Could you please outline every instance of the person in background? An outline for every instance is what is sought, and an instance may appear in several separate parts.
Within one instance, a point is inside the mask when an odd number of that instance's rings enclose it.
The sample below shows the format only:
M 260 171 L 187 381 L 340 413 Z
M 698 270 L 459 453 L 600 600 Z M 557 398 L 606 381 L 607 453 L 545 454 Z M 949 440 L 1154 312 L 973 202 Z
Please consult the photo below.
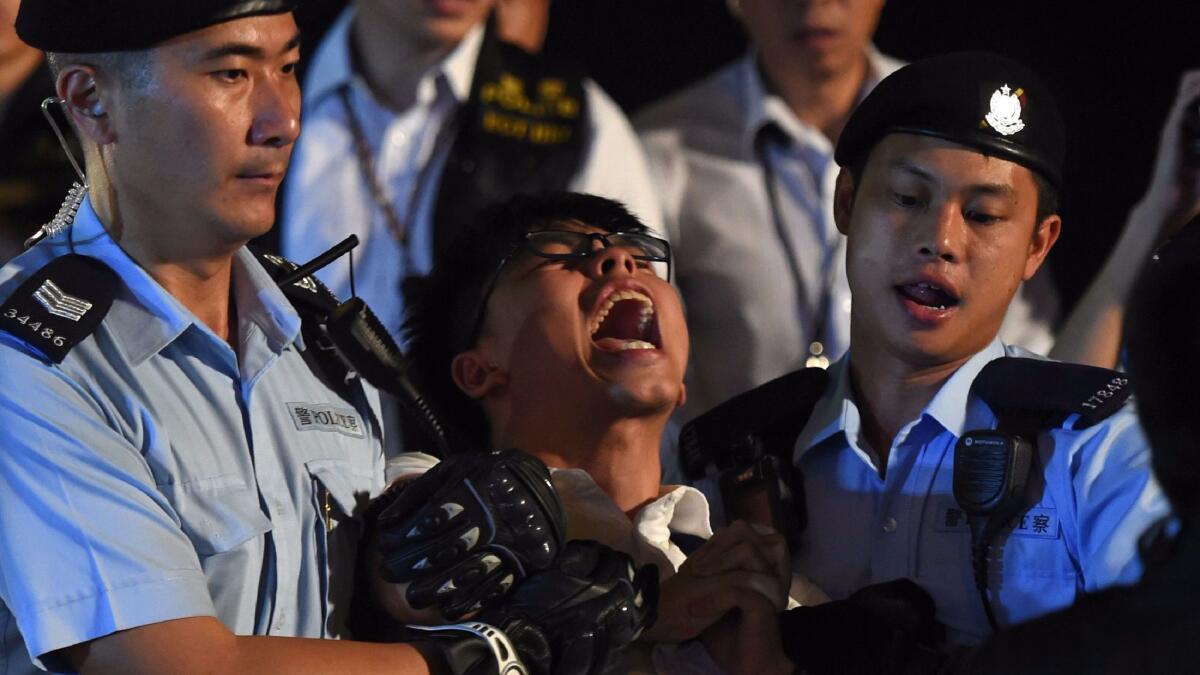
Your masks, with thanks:
M 624 114 L 600 88 L 573 67 L 526 50 L 543 36 L 547 2 L 474 0 L 446 4 L 423 0 L 358 0 L 348 5 L 322 39 L 308 67 L 305 85 L 306 133 L 300 140 L 283 192 L 278 247 L 289 258 L 308 259 L 354 233 L 362 244 L 353 263 L 330 266 L 319 275 L 340 296 L 356 293 L 372 306 L 387 329 L 398 337 L 410 281 L 428 273 L 434 256 L 481 207 L 511 194 L 549 189 L 575 189 L 619 199 L 658 230 L 659 210 L 642 151 Z M 405 429 L 394 400 L 383 397 L 389 455 L 402 448 Z
M 568 66 L 554 63 L 502 41 L 507 34 L 528 48 L 540 41 L 536 23 L 519 21 L 522 11 L 545 19 L 546 3 L 500 3 L 501 21 L 488 23 L 496 0 L 469 0 L 451 5 L 413 0 L 358 0 L 346 8 L 317 48 L 305 82 L 306 129 L 287 179 L 281 216 L 280 248 L 287 257 L 306 259 L 352 233 L 364 244 L 357 262 L 357 290 L 394 334 L 398 334 L 405 307 L 404 279 L 427 275 L 434 255 L 481 206 L 516 192 L 571 188 L 620 199 L 653 225 L 658 219 L 658 208 L 640 147 L 620 109 L 593 83 Z M 336 265 L 320 275 L 336 294 L 350 291 L 350 269 Z

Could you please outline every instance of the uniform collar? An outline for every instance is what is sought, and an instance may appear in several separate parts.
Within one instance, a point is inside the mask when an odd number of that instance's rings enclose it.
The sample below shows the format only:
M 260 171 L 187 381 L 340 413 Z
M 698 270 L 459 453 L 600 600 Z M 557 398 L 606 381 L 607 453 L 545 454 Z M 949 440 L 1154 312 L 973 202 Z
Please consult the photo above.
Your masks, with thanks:
M 71 227 L 53 239 L 49 244 L 61 249 L 60 255 L 70 251 L 96 258 L 110 267 L 121 279 L 127 292 L 118 296 L 105 321 L 130 363 L 136 366 L 165 348 L 192 326 L 209 332 L 190 311 L 164 289 L 113 240 L 97 216 L 89 200 L 85 198 Z M 283 294 L 271 281 L 269 276 L 244 246 L 234 257 L 234 285 L 240 322 L 249 322 L 261 329 L 276 352 L 299 338 L 300 319 Z
M 365 83 L 360 76 L 353 71 L 350 44 L 350 31 L 355 14 L 353 5 L 346 8 L 327 32 L 316 52 L 305 84 L 304 105 L 306 109 L 311 109 L 343 86 L 357 85 L 367 90 Z M 423 77 L 420 87 L 424 87 L 426 82 L 436 82 L 439 76 L 443 77 L 450 91 L 459 102 L 465 102 L 469 96 L 475 68 L 482 42 L 484 28 L 482 24 L 473 28 L 464 38 L 439 64 Z
M 833 154 L 833 146 L 821 131 L 799 120 L 783 100 L 767 88 L 757 62 L 757 54 L 752 51 L 739 62 L 737 79 L 742 99 L 746 104 L 741 131 L 743 147 L 753 148 L 757 136 L 764 127 L 774 125 L 793 143 L 820 150 L 829 155 Z M 860 102 L 880 80 L 898 67 L 899 63 L 883 55 L 871 44 L 867 49 L 868 69 L 867 76 L 858 98 Z
M 986 405 L 975 397 L 970 396 L 971 388 L 977 376 L 988 363 L 1006 355 L 1004 346 L 997 336 L 986 348 L 973 356 L 956 371 L 939 390 L 926 408 L 923 414 L 933 419 L 956 438 L 961 437 L 965 431 L 982 428 L 990 428 L 994 419 Z
M 995 423 L 995 417 L 983 401 L 970 395 L 973 382 L 987 363 L 1006 355 L 1005 347 L 999 338 L 994 338 L 990 344 L 967 360 L 941 387 L 917 419 L 931 419 L 957 439 L 968 430 L 991 428 Z M 795 458 L 797 462 L 810 450 L 844 434 L 847 444 L 857 449 L 854 439 L 858 438 L 861 426 L 861 419 L 850 385 L 848 368 L 852 352 L 848 352 L 829 368 L 830 386 L 814 407 L 812 415 L 797 440 Z
M 286 345 L 295 343 L 298 347 L 303 348 L 301 336 L 301 320 L 294 307 L 263 266 L 249 249 L 244 246 L 235 253 L 233 264 L 233 279 L 235 298 L 240 324 L 250 323 L 262 331 L 271 350 L 278 354 Z

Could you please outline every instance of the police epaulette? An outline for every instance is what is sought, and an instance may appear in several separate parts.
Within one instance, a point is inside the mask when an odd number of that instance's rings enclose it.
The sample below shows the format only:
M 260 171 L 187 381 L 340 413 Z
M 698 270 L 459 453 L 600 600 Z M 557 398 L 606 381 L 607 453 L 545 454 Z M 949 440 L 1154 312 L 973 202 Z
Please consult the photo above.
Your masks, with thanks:
M 0 307 L 0 330 L 9 333 L 55 363 L 61 363 L 71 349 L 93 333 L 107 314 L 119 289 L 120 279 L 111 268 L 94 258 L 78 254 L 69 254 L 54 259 L 36 272 L 20 285 Z
M 727 455 L 752 434 L 763 442 L 767 452 L 781 457 L 788 466 L 791 462 L 791 454 L 796 440 L 809 418 L 816 403 L 825 391 L 829 374 L 821 368 L 808 368 L 784 375 L 728 400 L 687 423 L 681 432 L 679 446 L 680 461 L 684 474 L 693 480 L 703 476 L 707 465 L 715 462 L 720 469 L 723 462 L 731 460 Z
M 289 300 L 301 315 L 316 315 L 322 321 L 327 318 L 340 303 L 339 299 L 315 276 L 311 275 L 302 278 L 281 289 Z M 255 256 L 274 280 L 278 281 L 299 267 L 296 263 L 277 255 L 260 251 L 253 251 Z
M 1041 428 L 1060 426 L 1072 413 L 1081 416 L 1074 428 L 1084 428 L 1102 421 L 1120 409 L 1132 392 L 1127 374 L 1103 368 L 1048 360 L 1013 357 L 1003 357 L 987 364 L 975 380 L 972 392 L 981 398 L 995 411 L 1036 416 L 1041 420 Z

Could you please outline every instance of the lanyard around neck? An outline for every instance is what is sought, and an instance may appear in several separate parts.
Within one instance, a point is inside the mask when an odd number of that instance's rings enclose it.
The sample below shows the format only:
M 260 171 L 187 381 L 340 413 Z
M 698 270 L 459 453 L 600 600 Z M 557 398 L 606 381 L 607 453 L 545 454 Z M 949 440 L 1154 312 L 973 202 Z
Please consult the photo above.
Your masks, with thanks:
M 776 172 L 767 151 L 769 144 L 783 136 L 783 131 L 771 122 L 761 128 L 755 136 L 754 143 L 755 155 L 762 168 L 771 216 L 778 240 L 783 247 L 799 303 L 806 302 L 806 286 L 800 266 L 799 256 L 792 243 L 779 201 Z M 813 316 L 813 331 L 809 345 L 805 367 L 827 368 L 830 363 L 826 350 L 828 319 L 833 293 L 833 284 L 829 270 L 830 262 L 827 255 L 822 271 L 825 281 L 818 296 L 818 306 Z
M 439 129 L 428 157 L 418 171 L 409 196 L 405 217 L 401 217 L 390 200 L 378 176 L 375 159 L 362 124 L 355 112 L 351 97 L 350 83 L 344 83 L 337 90 L 354 143 L 356 157 L 360 172 L 373 201 L 382 214 L 393 238 L 399 244 L 403 253 L 406 273 L 411 274 L 413 269 L 409 246 L 410 226 L 415 222 L 420 199 L 430 181 L 440 153 L 452 142 L 459 126 L 458 112 L 451 112 Z
M 361 123 L 354 110 L 350 97 L 350 85 L 347 83 L 337 88 L 338 97 L 342 104 L 353 139 L 356 157 L 360 172 L 373 201 L 382 214 L 393 237 L 402 247 L 406 248 L 408 232 L 405 222 L 401 220 L 379 180 L 374 158 Z

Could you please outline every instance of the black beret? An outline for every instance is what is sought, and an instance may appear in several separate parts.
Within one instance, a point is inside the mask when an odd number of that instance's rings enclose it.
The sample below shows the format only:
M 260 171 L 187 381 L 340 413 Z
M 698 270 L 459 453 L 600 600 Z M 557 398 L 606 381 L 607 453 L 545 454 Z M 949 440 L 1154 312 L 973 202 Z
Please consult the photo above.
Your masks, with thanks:
M 1065 144 L 1063 119 L 1047 87 L 1025 66 L 1008 58 L 985 52 L 962 52 L 929 58 L 909 64 L 882 80 L 853 112 L 838 140 L 835 159 L 843 167 L 863 161 L 878 142 L 888 133 L 909 133 L 945 139 L 1024 166 L 1044 176 L 1052 185 L 1060 187 Z
M 147 49 L 173 37 L 228 21 L 256 15 L 275 14 L 292 11 L 296 0 L 183 0 L 176 2 L 165 0 L 21 0 L 15 24 L 19 37 L 29 45 L 48 52 L 81 53 L 112 52 Z

